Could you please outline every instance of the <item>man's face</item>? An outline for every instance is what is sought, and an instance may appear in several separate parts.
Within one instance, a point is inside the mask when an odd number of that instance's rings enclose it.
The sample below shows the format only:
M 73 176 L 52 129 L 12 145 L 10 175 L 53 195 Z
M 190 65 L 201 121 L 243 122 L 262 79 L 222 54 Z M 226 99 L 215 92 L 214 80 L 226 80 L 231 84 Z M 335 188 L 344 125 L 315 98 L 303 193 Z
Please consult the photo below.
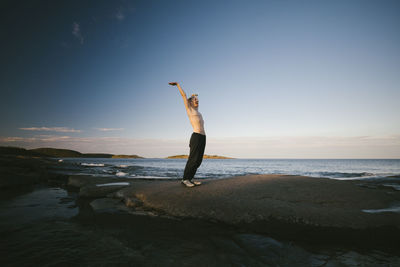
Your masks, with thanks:
M 199 105 L 199 101 L 197 97 L 198 96 L 194 97 L 193 97 L 191 101 L 192 102 L 192 106 L 194 107 L 198 107 Z

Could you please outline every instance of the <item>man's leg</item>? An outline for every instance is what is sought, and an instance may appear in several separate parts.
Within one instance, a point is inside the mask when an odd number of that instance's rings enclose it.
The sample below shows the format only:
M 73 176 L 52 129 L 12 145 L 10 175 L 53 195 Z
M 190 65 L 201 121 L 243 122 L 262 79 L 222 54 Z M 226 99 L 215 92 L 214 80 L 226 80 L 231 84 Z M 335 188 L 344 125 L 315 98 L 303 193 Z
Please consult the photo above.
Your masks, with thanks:
M 201 141 L 198 134 L 192 134 L 192 136 L 190 140 L 190 152 L 186 166 L 184 172 L 183 180 L 192 180 L 197 170 L 199 161 L 201 162 L 204 151 L 204 149 L 202 152 L 202 146 Z
M 199 139 L 199 146 L 198 153 L 196 159 L 196 166 L 193 176 L 193 179 L 197 170 L 200 166 L 202 162 L 204 154 L 206 142 L 206 136 L 201 135 Z M 200 185 L 203 184 L 199 181 L 196 181 L 192 180 L 190 181 L 195 185 Z
M 198 155 L 196 165 L 197 166 L 196 169 L 196 171 L 198 167 L 199 168 L 202 162 L 204 154 L 206 143 L 206 136 L 201 135 L 199 139 L 199 144 Z

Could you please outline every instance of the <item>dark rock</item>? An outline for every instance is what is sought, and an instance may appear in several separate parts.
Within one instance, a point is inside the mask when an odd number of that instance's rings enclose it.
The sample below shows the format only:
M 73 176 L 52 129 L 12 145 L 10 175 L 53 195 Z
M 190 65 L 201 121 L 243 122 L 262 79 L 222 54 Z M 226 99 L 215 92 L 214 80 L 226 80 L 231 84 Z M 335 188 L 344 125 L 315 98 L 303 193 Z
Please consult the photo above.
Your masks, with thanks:
M 38 183 L 43 180 L 40 174 L 34 173 L 27 174 L 17 173 L 4 173 L 4 172 L 0 174 L 1 179 L 0 180 L 0 189 L 4 189 L 12 187 L 16 187 L 32 185 Z
M 47 180 L 50 185 L 66 186 L 68 182 L 69 175 L 61 174 L 57 174 L 53 173 L 55 174 L 49 174 Z
M 334 267 L 337 266 L 400 266 L 400 258 L 397 256 L 379 255 L 378 252 L 367 255 L 361 254 L 357 252 L 353 251 L 349 251 L 336 255 L 327 261 L 327 262 L 324 266 Z M 379 259 L 379 265 L 377 260 L 377 259 Z
M 110 213 L 119 212 L 127 212 L 129 211 L 127 207 L 118 199 L 106 198 L 100 198 L 94 200 L 90 202 L 90 205 L 94 211 L 99 212 L 112 212 Z
M 42 182 L 46 181 L 48 176 L 47 167 L 52 161 L 36 158 L 26 156 L 0 155 L 0 189 L 8 188 L 13 187 L 19 187 L 27 185 L 31 185 Z
M 68 186 L 70 186 L 80 188 L 88 184 L 92 184 L 102 178 L 97 178 L 92 176 L 86 175 L 70 175 L 68 179 Z
M 287 243 L 283 243 L 276 240 L 272 238 L 260 235 L 252 234 L 239 234 L 234 236 L 234 238 L 237 243 L 244 250 L 266 266 L 317 266 L 311 264 L 316 262 L 316 257 L 313 257 L 313 255 L 301 248 L 292 245 Z M 321 260 L 317 262 L 324 264 L 325 262 Z
M 125 187 L 127 187 L 126 185 L 122 185 L 102 186 L 98 186 L 95 184 L 86 184 L 86 185 L 80 188 L 79 195 L 81 197 L 87 197 L 92 198 L 105 197 L 111 193 L 115 192 Z
M 132 181 L 132 179 L 126 178 L 120 178 L 102 177 L 98 177 L 87 175 L 70 175 L 68 179 L 68 185 L 72 187 L 80 188 L 87 185 L 92 184 L 102 184 L 120 182 L 128 182 Z
M 136 198 L 130 197 L 126 197 L 125 199 L 124 197 L 124 202 L 127 207 L 130 207 L 135 208 L 143 206 L 143 202 Z

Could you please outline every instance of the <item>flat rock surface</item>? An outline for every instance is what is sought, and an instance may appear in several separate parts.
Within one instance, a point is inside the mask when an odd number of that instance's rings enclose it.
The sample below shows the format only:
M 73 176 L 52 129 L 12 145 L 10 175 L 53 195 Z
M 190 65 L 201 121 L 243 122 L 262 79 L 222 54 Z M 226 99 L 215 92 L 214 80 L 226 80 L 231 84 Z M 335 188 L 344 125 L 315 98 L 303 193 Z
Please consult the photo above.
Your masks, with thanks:
M 285 222 L 313 226 L 342 228 L 359 229 L 375 228 L 383 226 L 396 227 L 399 231 L 400 219 L 400 212 L 387 212 L 367 213 L 362 210 L 378 210 L 399 205 L 400 201 L 400 192 L 390 188 L 371 188 L 359 186 L 360 181 L 340 181 L 327 179 L 285 175 L 253 175 L 214 180 L 202 180 L 203 184 L 192 188 L 186 188 L 178 181 L 153 181 L 131 180 L 131 186 L 122 189 L 116 194 L 127 199 L 135 198 L 141 201 L 145 207 L 161 211 L 171 216 L 197 218 L 234 224 L 259 222 L 274 219 Z

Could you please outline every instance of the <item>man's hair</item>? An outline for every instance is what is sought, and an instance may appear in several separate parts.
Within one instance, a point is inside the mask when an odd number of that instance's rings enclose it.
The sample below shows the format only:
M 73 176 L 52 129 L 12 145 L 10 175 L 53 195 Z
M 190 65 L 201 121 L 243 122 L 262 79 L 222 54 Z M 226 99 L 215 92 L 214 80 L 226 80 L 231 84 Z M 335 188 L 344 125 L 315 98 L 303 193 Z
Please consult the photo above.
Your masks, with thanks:
M 190 102 L 199 95 L 195 94 L 192 94 L 188 99 L 189 103 Z

